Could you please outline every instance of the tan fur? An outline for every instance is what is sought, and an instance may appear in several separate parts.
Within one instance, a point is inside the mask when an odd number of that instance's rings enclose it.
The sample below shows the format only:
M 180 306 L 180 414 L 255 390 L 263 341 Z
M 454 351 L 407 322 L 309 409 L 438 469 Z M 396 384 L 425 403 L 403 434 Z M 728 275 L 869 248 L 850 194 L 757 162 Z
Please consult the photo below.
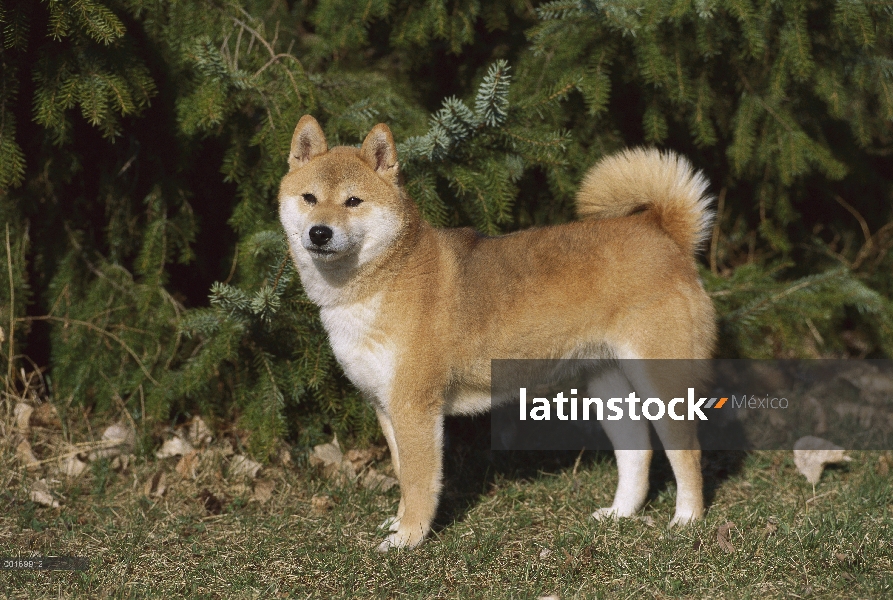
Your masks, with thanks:
M 715 339 L 714 310 L 699 281 L 693 253 L 708 223 L 706 181 L 681 158 L 638 149 L 602 161 L 587 175 L 578 197 L 580 221 L 487 239 L 470 229 L 434 229 L 426 223 L 400 184 L 394 140 L 385 124 L 375 126 L 360 149 L 341 147 L 328 150 L 322 130 L 313 118 L 305 115 L 296 128 L 289 160 L 290 168 L 280 187 L 280 214 L 305 290 L 320 310 L 337 358 L 348 376 L 376 407 L 398 474 L 402 496 L 397 518 L 388 521 L 393 531 L 379 549 L 418 545 L 430 529 L 441 487 L 443 415 L 477 413 L 490 409 L 490 360 L 494 358 L 709 358 Z M 627 516 L 640 508 L 645 498 L 650 450 L 617 451 L 620 481 L 614 503 L 593 516 Z M 676 522 L 686 522 L 704 513 L 699 450 L 678 450 L 668 452 L 678 484 Z M 665 446 L 696 448 L 694 423 L 686 421 L 659 421 L 655 427 Z M 652 388 L 659 397 L 673 397 L 679 384 L 656 373 L 643 373 L 633 385 Z M 314 245 L 307 233 L 319 224 L 330 228 L 334 237 L 323 246 Z M 611 440 L 624 432 L 605 427 Z M 352 196 L 363 201 L 355 207 L 345 204 Z M 311 205 L 302 194 L 314 194 Z
M 672 152 L 662 153 L 655 149 L 636 148 L 626 150 L 603 159 L 586 174 L 577 197 L 578 214 L 582 217 L 608 218 L 625 216 L 640 208 L 649 207 L 658 218 L 661 227 L 686 253 L 694 253 L 706 238 L 711 214 L 708 210 L 709 198 L 706 194 L 708 183 L 704 176 L 694 170 L 688 161 Z

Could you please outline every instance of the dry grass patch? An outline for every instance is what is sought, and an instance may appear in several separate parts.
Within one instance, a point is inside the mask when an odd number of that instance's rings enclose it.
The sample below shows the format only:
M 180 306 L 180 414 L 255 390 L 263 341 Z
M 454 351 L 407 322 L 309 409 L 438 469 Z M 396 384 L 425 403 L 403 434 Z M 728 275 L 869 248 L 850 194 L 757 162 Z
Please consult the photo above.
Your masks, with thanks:
M 284 450 L 272 465 L 257 466 L 242 457 L 238 433 L 212 431 L 199 438 L 189 432 L 200 428 L 195 419 L 161 433 L 143 448 L 138 434 L 132 447 L 107 456 L 90 455 L 103 448 L 76 444 L 101 442 L 105 424 L 17 427 L 13 406 L 3 408 L 0 466 L 0 546 L 7 555 L 79 555 L 91 558 L 87 572 L 4 572 L 0 577 L 0 593 L 11 598 L 88 597 L 135 597 L 264 598 L 286 597 L 535 598 L 554 594 L 561 598 L 618 597 L 886 597 L 893 594 L 890 453 L 854 452 L 852 462 L 828 468 L 815 488 L 798 472 L 790 452 L 710 455 L 705 462 L 709 507 L 707 519 L 689 528 L 667 529 L 674 504 L 673 478 L 666 461 L 659 457 L 652 472 L 652 494 L 641 518 L 597 523 L 588 518 L 594 508 L 608 504 L 617 479 L 613 458 L 607 453 L 491 453 L 484 442 L 487 426 L 479 421 L 452 420 L 443 506 L 434 535 L 416 551 L 373 552 L 383 535 L 376 526 L 396 510 L 398 490 L 365 487 L 366 473 L 390 474 L 388 460 L 378 448 L 350 452 L 342 447 L 339 467 L 318 463 L 312 450 Z M 87 465 L 79 475 L 62 472 L 52 457 L 73 451 Z M 56 506 L 32 498 L 34 481 L 45 480 Z M 41 464 L 28 468 L 15 447 L 26 439 Z M 175 437 L 185 442 L 175 454 L 160 452 Z

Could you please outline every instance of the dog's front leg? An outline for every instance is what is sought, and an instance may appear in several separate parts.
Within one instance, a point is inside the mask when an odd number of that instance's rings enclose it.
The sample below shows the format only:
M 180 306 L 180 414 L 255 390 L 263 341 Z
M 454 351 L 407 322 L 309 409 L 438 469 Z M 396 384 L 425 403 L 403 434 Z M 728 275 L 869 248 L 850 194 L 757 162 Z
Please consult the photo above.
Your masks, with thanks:
M 391 527 L 396 527 L 396 531 L 388 536 L 378 547 L 378 551 L 386 551 L 391 548 L 413 547 L 419 544 L 429 532 L 437 508 L 442 482 L 443 419 L 440 409 L 431 409 L 431 403 L 415 402 L 405 404 L 393 402 L 388 410 L 389 423 L 392 429 L 393 446 L 386 430 L 386 436 L 392 449 L 392 455 L 397 457 L 397 469 L 401 492 L 401 509 Z
M 376 414 L 389 448 L 391 460 L 395 475 L 399 478 L 400 476 L 398 448 L 395 437 L 393 424 L 389 415 L 383 408 L 376 407 Z M 405 505 L 402 494 L 396 516 L 388 517 L 383 523 L 379 525 L 379 529 L 394 531 L 399 529 L 400 521 L 405 510 Z

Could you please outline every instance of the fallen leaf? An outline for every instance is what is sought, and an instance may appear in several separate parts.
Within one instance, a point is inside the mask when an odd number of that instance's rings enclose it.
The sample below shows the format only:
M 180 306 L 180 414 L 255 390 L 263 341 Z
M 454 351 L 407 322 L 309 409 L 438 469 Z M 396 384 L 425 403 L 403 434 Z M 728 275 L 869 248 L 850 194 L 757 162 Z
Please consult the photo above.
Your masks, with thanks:
M 872 421 L 877 411 L 873 406 L 866 405 L 849 402 L 843 402 L 835 405 L 834 409 L 840 418 L 853 417 L 858 420 L 860 427 L 867 429 L 872 426 Z
M 341 449 L 336 437 L 334 437 L 332 442 L 315 446 L 308 460 L 312 466 L 321 467 L 325 476 L 333 480 L 338 484 L 343 485 L 356 480 L 357 474 L 353 463 L 346 459 Z
M 197 476 L 197 469 L 199 461 L 199 453 L 197 450 L 193 450 L 182 456 L 175 468 L 175 471 L 185 478 L 195 479 Z
M 73 478 L 79 476 L 87 467 L 87 463 L 80 460 L 75 456 L 70 456 L 60 462 L 59 467 L 60 473 Z
M 835 556 L 838 560 L 842 562 L 846 562 L 847 561 L 847 557 L 845 554 L 841 553 L 836 553 Z
M 572 556 L 566 549 L 562 548 L 562 553 L 563 553 L 565 557 L 564 566 L 567 567 L 571 566 L 573 564 L 574 560 Z
M 230 484 L 227 489 L 231 496 L 242 499 L 246 500 L 250 498 L 253 494 L 252 488 L 244 483 Z
M 730 530 L 735 527 L 734 522 L 727 521 L 718 527 L 716 539 L 718 544 L 722 550 L 728 553 L 734 553 L 736 550 L 732 544 L 730 538 Z
M 271 499 L 275 484 L 272 480 L 264 479 L 259 479 L 254 486 L 254 498 L 262 504 L 264 504 Z
M 782 415 L 782 411 L 771 410 L 773 411 L 769 411 L 768 418 L 770 424 L 772 428 L 777 429 L 785 429 L 789 427 L 786 417 Z
M 128 453 L 132 450 L 135 440 L 135 435 L 132 429 L 128 426 L 122 423 L 115 423 L 104 430 L 101 441 L 110 443 L 117 442 L 117 444 L 96 450 L 89 454 L 88 459 L 91 461 L 99 459 L 117 456 L 123 453 Z
M 797 468 L 807 479 L 810 483 L 815 484 L 819 481 L 825 466 L 829 464 L 850 461 L 851 457 L 845 456 L 843 449 L 824 439 L 812 436 L 808 436 L 798 439 L 794 446 L 794 461 Z
M 825 434 L 827 430 L 827 416 L 823 406 L 815 397 L 809 397 L 808 401 L 813 410 L 815 423 L 814 425 L 813 432 L 817 435 Z
M 30 423 L 32 426 L 49 428 L 54 429 L 62 429 L 62 424 L 55 406 L 48 402 L 44 402 L 36 407 L 30 417 Z
M 321 466 L 340 465 L 344 458 L 342 451 L 335 436 L 332 442 L 315 446 L 308 460 L 312 466 Z
M 365 488 L 375 490 L 382 492 L 386 492 L 391 489 L 399 483 L 396 479 L 380 473 L 373 468 L 370 468 L 364 476 L 361 483 Z
M 198 498 L 207 512 L 214 515 L 222 513 L 223 505 L 221 500 L 206 488 L 204 488 L 198 493 Z
M 235 452 L 231 441 L 225 438 L 217 447 L 220 455 L 226 457 L 234 455 Z
M 279 462 L 282 466 L 286 467 L 290 466 L 293 462 L 291 450 L 287 445 L 283 443 L 279 448 L 278 457 Z
M 30 492 L 30 499 L 34 502 L 46 506 L 54 508 L 59 507 L 59 502 L 54 499 L 51 493 L 51 491 L 45 479 L 38 479 L 33 482 Z
M 187 434 L 186 436 L 188 441 L 194 446 L 198 446 L 209 443 L 213 440 L 213 434 L 211 430 L 200 416 L 195 416 L 189 423 Z
M 853 350 L 863 357 L 868 354 L 872 347 L 870 340 L 863 332 L 856 330 L 845 330 L 840 332 L 840 336 L 848 348 Z M 845 377 L 844 378 L 852 382 L 849 378 Z
M 358 471 L 370 463 L 381 458 L 383 454 L 382 452 L 382 448 L 373 446 L 373 447 L 362 449 L 352 449 L 347 451 L 344 455 L 344 459 L 348 461 L 353 465 L 354 469 Z
M 322 494 L 314 494 L 311 499 L 311 507 L 313 511 L 318 514 L 324 513 L 333 508 L 334 506 L 334 502 L 330 496 Z
M 769 517 L 767 520 L 766 525 L 763 531 L 763 537 L 768 537 L 772 536 L 776 534 L 778 529 L 778 520 L 774 517 Z
M 229 467 L 229 473 L 231 477 L 235 477 L 246 476 L 250 478 L 255 478 L 262 466 L 259 462 L 254 461 L 243 455 L 236 455 L 231 459 Z
M 126 455 L 122 454 L 123 455 L 116 456 L 112 461 L 110 466 L 114 471 L 121 472 L 126 471 L 131 463 L 135 460 L 135 456 L 131 454 Z
M 164 442 L 160 450 L 156 452 L 156 457 L 160 459 L 187 454 L 193 451 L 194 449 L 190 443 L 178 436 L 175 436 Z
M 870 393 L 890 396 L 893 391 L 893 376 L 875 369 L 871 369 L 861 373 L 854 373 L 840 376 L 862 390 Z
M 16 453 L 18 460 L 28 468 L 37 468 L 39 465 L 39 461 L 32 451 L 30 443 L 26 440 L 22 440 L 16 447 Z
M 144 493 L 146 496 L 160 498 L 163 496 L 166 490 L 166 474 L 162 471 L 158 471 L 147 481 L 144 487 Z
M 654 518 L 650 516 L 646 515 L 637 515 L 633 517 L 633 519 L 642 523 L 649 527 L 653 527 L 655 524 Z
M 14 417 L 17 429 L 22 432 L 26 432 L 30 426 L 30 417 L 34 410 L 31 406 L 22 402 L 16 404 L 14 411 Z
M 878 458 L 876 469 L 877 474 L 881 476 L 885 476 L 889 474 L 890 471 L 891 461 L 887 454 L 881 454 Z

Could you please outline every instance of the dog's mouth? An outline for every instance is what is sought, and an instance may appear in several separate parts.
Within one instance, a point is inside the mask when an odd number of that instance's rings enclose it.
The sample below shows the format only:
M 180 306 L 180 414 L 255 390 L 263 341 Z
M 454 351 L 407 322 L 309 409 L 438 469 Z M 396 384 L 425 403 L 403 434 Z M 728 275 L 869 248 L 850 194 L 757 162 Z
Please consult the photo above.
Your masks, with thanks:
M 326 262 L 331 262 L 339 260 L 347 254 L 344 250 L 337 250 L 329 248 L 312 247 L 306 249 L 309 254 L 315 261 Z

